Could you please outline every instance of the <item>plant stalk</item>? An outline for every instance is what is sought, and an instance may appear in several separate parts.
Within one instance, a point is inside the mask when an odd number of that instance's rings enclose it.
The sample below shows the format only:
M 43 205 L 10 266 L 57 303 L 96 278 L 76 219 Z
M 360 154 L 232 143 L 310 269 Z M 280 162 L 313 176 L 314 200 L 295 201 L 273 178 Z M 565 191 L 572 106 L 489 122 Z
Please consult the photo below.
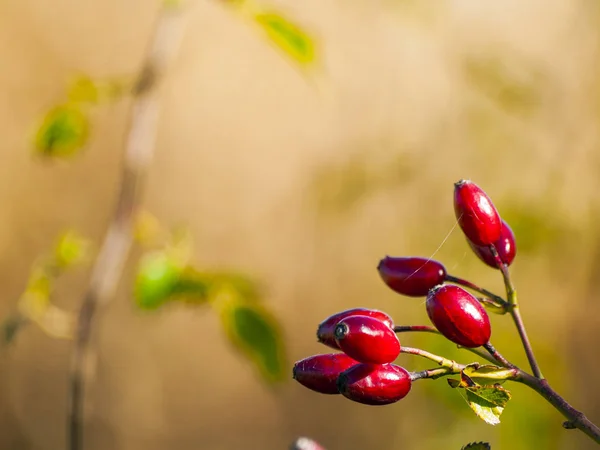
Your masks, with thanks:
M 117 204 L 110 224 L 93 267 L 89 286 L 83 298 L 79 313 L 71 358 L 68 409 L 67 449 L 72 450 L 81 450 L 83 446 L 83 429 L 86 374 L 84 368 L 91 355 L 91 331 L 98 307 L 112 298 L 127 260 L 132 242 L 132 228 L 139 206 L 146 173 L 153 158 L 158 117 L 158 109 L 157 87 L 164 70 L 177 51 L 183 30 L 181 10 L 173 2 L 165 3 L 161 12 L 141 71 L 133 91 L 133 106 L 132 117 L 125 146 L 123 169 Z

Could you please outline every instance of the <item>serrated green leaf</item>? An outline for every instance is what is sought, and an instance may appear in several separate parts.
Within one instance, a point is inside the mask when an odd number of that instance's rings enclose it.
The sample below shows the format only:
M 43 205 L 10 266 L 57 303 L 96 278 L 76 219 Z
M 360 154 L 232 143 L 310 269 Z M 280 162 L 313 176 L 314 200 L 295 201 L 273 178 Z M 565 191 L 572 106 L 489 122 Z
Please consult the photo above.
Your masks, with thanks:
M 314 45 L 311 38 L 299 27 L 277 13 L 259 13 L 254 16 L 256 21 L 264 30 L 271 41 L 295 61 L 301 64 L 306 64 L 310 63 L 314 60 L 315 54 Z
M 99 99 L 99 92 L 97 84 L 88 76 L 82 75 L 73 80 L 70 85 L 68 91 L 68 98 L 70 102 L 79 103 L 85 103 L 96 104 Z
M 465 446 L 463 446 L 461 450 L 491 450 L 491 446 L 489 443 L 485 442 L 472 442 L 474 443 L 470 443 Z
M 35 146 L 37 151 L 44 156 L 55 157 L 67 157 L 72 156 L 77 153 L 86 143 L 89 136 L 89 121 L 87 116 L 77 105 L 71 104 L 57 106 L 49 111 L 44 118 L 42 123 L 35 136 Z
M 499 386 L 495 385 L 493 386 L 472 386 L 466 388 L 467 400 L 471 408 L 475 413 L 479 417 L 487 423 L 491 425 L 496 425 L 500 423 L 500 416 L 511 397 L 510 392 Z
M 226 301 L 221 310 L 221 317 L 225 332 L 234 346 L 253 362 L 258 371 L 267 382 L 277 382 L 284 380 L 284 369 L 286 365 L 281 329 L 275 317 L 263 307 L 256 304 L 249 304 L 233 301 Z

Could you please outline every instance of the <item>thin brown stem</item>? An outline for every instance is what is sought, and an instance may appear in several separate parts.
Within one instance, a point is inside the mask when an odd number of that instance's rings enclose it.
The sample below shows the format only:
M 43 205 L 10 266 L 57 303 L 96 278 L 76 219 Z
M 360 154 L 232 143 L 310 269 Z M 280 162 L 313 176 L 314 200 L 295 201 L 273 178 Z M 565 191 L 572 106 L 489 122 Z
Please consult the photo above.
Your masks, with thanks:
M 517 368 L 517 367 L 508 361 L 501 353 L 497 351 L 493 345 L 489 342 L 488 343 L 484 345 L 484 347 L 489 354 L 498 362 L 505 367 L 510 368 Z
M 132 244 L 132 228 L 135 214 L 139 206 L 146 173 L 153 158 L 158 116 L 158 87 L 160 79 L 166 67 L 177 51 L 183 29 L 182 16 L 181 11 L 174 2 L 165 3 L 160 15 L 144 63 L 133 92 L 132 117 L 125 146 L 123 170 L 116 208 L 93 268 L 89 286 L 83 298 L 79 313 L 74 345 L 71 358 L 69 398 L 68 403 L 68 425 L 67 448 L 71 450 L 81 450 L 83 446 L 83 431 L 85 388 L 85 365 L 91 354 L 90 337 L 97 307 L 111 299 L 121 276 Z
M 536 359 L 523 322 L 519 309 L 516 289 L 514 287 L 507 265 L 503 263 L 494 245 L 490 245 L 490 250 L 495 259 L 497 264 L 501 271 L 506 289 L 507 297 L 510 307 L 509 311 L 517 329 L 529 363 L 535 377 L 542 379 L 544 378 Z
M 564 428 L 569 429 L 577 428 L 583 432 L 598 444 L 600 444 L 600 428 L 593 423 L 581 412 L 572 407 L 566 400 L 553 390 L 545 379 L 540 379 L 526 373 L 521 372 L 516 380 L 521 382 L 537 392 L 568 419 L 563 425 Z
M 465 279 L 448 274 L 447 274 L 445 278 L 446 281 L 457 284 L 477 292 L 493 300 L 498 306 L 502 307 L 507 310 L 509 306 L 507 301 L 500 296 L 495 294 L 490 291 L 479 286 Z

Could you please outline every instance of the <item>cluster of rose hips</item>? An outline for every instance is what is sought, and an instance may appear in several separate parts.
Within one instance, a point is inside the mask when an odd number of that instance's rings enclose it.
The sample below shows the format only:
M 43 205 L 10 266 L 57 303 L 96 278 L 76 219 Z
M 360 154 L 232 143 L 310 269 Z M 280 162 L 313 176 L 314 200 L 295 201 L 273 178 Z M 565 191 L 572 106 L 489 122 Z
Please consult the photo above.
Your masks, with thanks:
M 409 393 L 413 381 L 423 377 L 423 373 L 412 373 L 393 363 L 403 350 L 396 333 L 407 327 L 394 327 L 392 318 L 382 311 L 362 308 L 354 308 L 330 316 L 317 327 L 317 338 L 320 343 L 342 352 L 316 355 L 297 362 L 293 369 L 293 378 L 307 388 L 323 394 L 341 394 L 351 400 L 368 405 L 383 405 L 397 402 Z M 457 345 L 468 348 L 484 347 L 491 349 L 489 342 L 491 334 L 490 320 L 483 306 L 496 306 L 493 299 L 476 297 L 463 288 L 451 283 L 460 280 L 447 274 L 445 267 L 440 262 L 420 257 L 384 257 L 377 266 L 380 276 L 389 287 L 399 294 L 414 297 L 426 297 L 426 309 L 431 322 L 442 335 Z M 506 222 L 501 219 L 491 200 L 480 187 L 467 179 L 455 183 L 454 196 L 454 208 L 457 220 L 472 250 L 486 264 L 494 268 L 506 267 L 511 264 L 516 254 L 514 234 Z

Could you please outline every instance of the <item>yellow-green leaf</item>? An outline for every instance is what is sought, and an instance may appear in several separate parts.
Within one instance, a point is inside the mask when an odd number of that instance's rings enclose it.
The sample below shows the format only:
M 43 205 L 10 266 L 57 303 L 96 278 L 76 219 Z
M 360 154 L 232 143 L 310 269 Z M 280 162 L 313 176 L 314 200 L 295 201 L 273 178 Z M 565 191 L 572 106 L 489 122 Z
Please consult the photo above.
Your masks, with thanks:
M 68 101 L 75 103 L 85 103 L 96 104 L 99 99 L 99 92 L 97 84 L 92 79 L 84 75 L 76 78 L 70 84 L 68 91 Z
M 35 146 L 37 151 L 44 156 L 53 157 L 67 157 L 76 154 L 86 144 L 89 134 L 90 127 L 88 118 L 84 112 L 76 105 L 72 104 L 67 104 L 58 106 L 49 111 L 44 118 L 42 123 L 36 134 L 35 141 Z
M 466 366 L 462 373 L 477 383 L 482 384 L 490 384 L 489 380 L 501 381 L 512 378 L 514 374 L 514 370 L 500 367 L 493 365 L 479 365 L 477 362 Z
M 315 55 L 315 51 L 313 42 L 309 35 L 298 26 L 280 15 L 276 13 L 259 13 L 254 16 L 256 21 L 264 30 L 272 42 L 298 63 L 305 64 L 311 63 L 314 59 Z
M 72 231 L 68 231 L 59 237 L 58 241 L 55 247 L 55 260 L 58 267 L 62 269 L 67 268 L 84 260 L 88 252 L 89 246 L 89 242 L 84 238 Z
M 284 379 L 284 370 L 286 366 L 283 340 L 280 327 L 274 316 L 263 307 L 256 304 L 246 304 L 242 302 L 230 301 L 224 303 L 220 313 L 225 332 L 234 346 L 248 358 L 255 366 L 264 379 L 269 382 L 276 382 Z

